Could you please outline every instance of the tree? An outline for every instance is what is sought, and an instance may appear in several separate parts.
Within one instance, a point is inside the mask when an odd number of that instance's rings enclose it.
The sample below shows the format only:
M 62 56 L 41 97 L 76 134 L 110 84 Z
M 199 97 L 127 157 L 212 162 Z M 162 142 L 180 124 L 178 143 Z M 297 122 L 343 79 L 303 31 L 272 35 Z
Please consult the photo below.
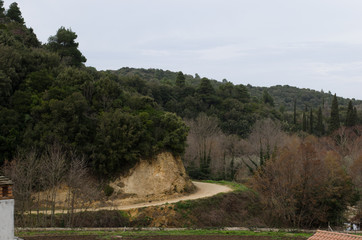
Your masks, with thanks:
M 5 11 L 4 4 L 3 0 L 0 0 L 0 18 L 4 18 L 5 16 Z
M 295 98 L 294 100 L 293 111 L 293 123 L 295 126 L 297 122 L 296 119 L 297 112 L 296 111 L 296 106 L 297 102 Z
M 346 127 L 351 127 L 355 125 L 356 125 L 356 117 L 352 102 L 353 101 L 349 101 L 349 104 L 348 105 L 346 117 L 345 124 Z
M 8 17 L 12 20 L 21 24 L 24 24 L 24 20 L 21 13 L 20 8 L 19 8 L 17 3 L 15 2 L 11 4 L 10 4 L 9 8 L 7 12 L 7 17 Z
M 314 122 L 314 120 L 312 108 L 310 110 L 309 125 L 309 133 L 312 134 L 313 134 L 314 130 L 313 120 Z
M 86 62 L 86 59 L 79 50 L 78 47 L 79 43 L 75 42 L 76 37 L 77 39 L 77 34 L 70 29 L 65 29 L 65 27 L 60 27 L 62 28 L 59 28 L 55 36 L 53 36 L 49 37 L 48 42 L 48 46 L 51 51 L 57 52 L 60 56 L 63 62 L 67 65 L 75 66 L 79 67 L 82 63 Z
M 305 133 L 307 130 L 307 124 L 306 113 L 304 110 L 302 118 L 302 129 Z
M 176 80 L 176 85 L 179 87 L 184 87 L 185 85 L 185 78 L 184 74 L 180 71 L 181 72 L 178 72 Z
M 319 107 L 317 117 L 317 119 L 316 132 L 317 135 L 320 136 L 324 135 L 324 131 L 325 131 L 323 123 L 323 118 L 322 109 L 323 108 Z
M 64 182 L 66 173 L 66 154 L 62 147 L 59 144 L 55 143 L 48 147 L 46 153 L 42 157 L 42 162 L 41 162 L 43 181 L 44 187 L 48 190 L 48 194 L 47 198 L 50 197 L 51 211 L 51 225 L 53 226 L 55 214 L 56 201 L 57 197 L 58 190 L 61 184 Z
M 212 117 L 208 116 L 204 113 L 200 113 L 198 117 L 194 120 L 187 121 L 187 125 L 189 126 L 190 130 L 189 135 L 187 138 L 188 145 L 190 146 L 187 150 L 185 154 L 185 160 L 191 165 L 198 169 L 193 169 L 193 172 L 191 173 L 192 177 L 200 179 L 206 179 L 210 178 L 210 164 L 214 159 L 213 154 L 215 149 L 216 139 L 220 137 L 221 133 L 217 122 L 217 118 Z
M 274 107 L 274 100 L 270 94 L 269 94 L 267 90 L 264 90 L 263 93 L 263 101 L 266 105 L 267 104 L 271 106 Z
M 339 110 L 337 96 L 336 98 L 336 94 L 335 94 L 332 101 L 331 112 L 329 124 L 329 132 L 331 133 L 338 129 L 340 126 Z
M 329 151 L 319 151 L 318 140 L 313 137 L 310 137 L 301 142 L 297 138 L 289 142 L 277 155 L 272 161 L 267 161 L 262 171 L 258 171 L 252 180 L 252 186 L 260 195 L 263 206 L 266 221 L 278 226 L 309 227 L 325 225 L 329 222 L 335 224 L 339 222 L 344 211 L 351 202 L 354 191 L 351 183 L 351 179 L 347 174 L 341 164 L 339 155 L 335 152 Z

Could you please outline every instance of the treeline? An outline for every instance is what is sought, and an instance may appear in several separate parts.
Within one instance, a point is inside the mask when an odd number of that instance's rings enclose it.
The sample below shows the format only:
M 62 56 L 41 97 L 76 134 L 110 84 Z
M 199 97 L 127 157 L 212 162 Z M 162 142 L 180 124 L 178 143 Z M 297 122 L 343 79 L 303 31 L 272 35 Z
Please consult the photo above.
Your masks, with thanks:
M 306 89 L 300 89 L 288 86 L 276 86 L 268 88 L 262 87 L 254 87 L 250 85 L 235 85 L 225 79 L 221 82 L 212 79 L 202 78 L 197 74 L 193 76 L 177 72 L 166 71 L 158 69 L 144 69 L 122 68 L 116 71 L 107 71 L 121 77 L 128 76 L 138 77 L 140 79 L 138 91 L 151 97 L 164 109 L 175 113 L 185 119 L 196 119 L 199 114 L 203 113 L 217 118 L 218 125 L 225 134 L 235 134 L 244 138 L 248 136 L 254 123 L 259 119 L 270 118 L 282 122 L 284 131 L 295 133 L 302 131 L 311 133 L 320 136 L 334 132 L 335 128 L 330 126 L 331 120 L 332 102 L 337 101 L 339 125 L 351 126 L 345 122 L 350 121 L 351 107 L 354 112 L 353 125 L 361 124 L 362 119 L 357 110 L 361 107 L 362 101 L 354 99 L 350 100 L 327 93 Z
M 86 59 L 78 49 L 77 36 L 71 29 L 59 28 L 55 35 L 49 38 L 48 43 L 42 44 L 38 41 L 31 28 L 26 27 L 19 8 L 16 3 L 11 4 L 6 12 L 0 0 L 0 127 L 0 166 L 7 160 L 11 160 L 15 157 L 17 152 L 26 152 L 34 148 L 41 156 L 48 146 L 54 144 L 60 144 L 68 151 L 76 151 L 79 156 L 84 156 L 93 173 L 99 176 L 108 178 L 113 175 L 130 167 L 142 158 L 151 158 L 161 151 L 169 151 L 176 155 L 184 152 L 187 128 L 179 116 L 173 113 L 165 112 L 152 98 L 138 92 L 140 79 L 132 77 L 125 77 L 121 78 L 105 72 L 98 72 L 93 68 L 83 66 Z

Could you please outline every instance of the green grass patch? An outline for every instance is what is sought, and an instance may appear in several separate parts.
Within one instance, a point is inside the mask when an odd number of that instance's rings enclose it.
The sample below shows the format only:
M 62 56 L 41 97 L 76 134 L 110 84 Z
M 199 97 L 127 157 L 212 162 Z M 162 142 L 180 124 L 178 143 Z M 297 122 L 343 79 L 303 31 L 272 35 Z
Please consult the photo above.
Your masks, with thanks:
M 238 231 L 240 230 L 231 231 L 211 229 L 198 229 L 196 230 L 172 230 L 164 231 L 166 230 L 152 231 L 139 231 L 135 230 L 129 231 L 107 231 L 71 230 L 63 231 L 59 230 L 53 231 L 19 231 L 15 234 L 20 237 L 33 236 L 78 236 L 91 235 L 101 237 L 105 239 L 108 239 L 114 236 L 136 237 L 145 236 L 173 236 L 180 235 L 178 236 L 193 235 L 214 235 L 223 236 L 227 235 L 240 236 L 257 236 L 282 237 L 292 237 L 307 238 L 314 234 L 312 233 L 284 232 L 282 231 L 273 232 L 251 231 Z
M 218 181 L 212 180 L 203 180 L 200 182 L 211 183 L 219 184 L 227 186 L 231 188 L 235 191 L 245 191 L 249 190 L 245 185 L 235 182 L 228 181 L 222 180 Z

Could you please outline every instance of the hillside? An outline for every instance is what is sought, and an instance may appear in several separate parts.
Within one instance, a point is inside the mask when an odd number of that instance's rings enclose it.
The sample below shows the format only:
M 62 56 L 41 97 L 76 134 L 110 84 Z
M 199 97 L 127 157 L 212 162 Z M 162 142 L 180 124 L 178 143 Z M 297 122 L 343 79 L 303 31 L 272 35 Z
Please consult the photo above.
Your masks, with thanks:
M 78 49 L 77 36 L 71 29 L 59 28 L 55 35 L 50 37 L 48 43 L 41 45 L 31 28 L 26 27 L 21 15 L 13 19 L 0 13 L 0 127 L 0 166 L 23 153 L 34 152 L 36 156 L 47 155 L 52 147 L 56 145 L 61 146 L 63 152 L 73 152 L 85 159 L 93 174 L 101 178 L 105 177 L 109 178 L 131 167 L 142 158 L 151 158 L 164 151 L 168 151 L 177 156 L 184 152 L 187 133 L 187 128 L 180 118 L 174 114 L 162 110 L 153 99 L 143 94 L 139 94 L 134 88 L 132 78 L 119 79 L 107 73 L 97 71 L 91 67 L 85 67 L 86 59 Z
M 257 98 L 262 98 L 263 92 L 265 89 L 273 97 L 275 101 L 275 105 L 278 107 L 284 106 L 286 111 L 293 111 L 294 105 L 294 100 L 296 100 L 298 110 L 301 111 L 307 106 L 316 109 L 320 106 L 324 104 L 329 106 L 332 101 L 333 95 L 331 92 L 326 93 L 322 91 L 317 91 L 309 89 L 303 89 L 286 85 L 282 86 L 281 85 L 269 87 L 255 87 L 250 85 L 246 85 L 251 95 Z M 353 104 L 359 108 L 362 108 L 362 102 L 361 100 L 338 97 L 338 101 L 339 105 L 343 108 L 347 107 L 350 100 L 352 100 Z
M 251 97 L 260 100 L 262 99 L 264 90 L 266 90 L 273 98 L 275 102 L 275 106 L 278 107 L 284 106 L 286 111 L 293 111 L 295 99 L 297 103 L 297 109 L 302 112 L 306 106 L 316 109 L 324 103 L 326 105 L 330 105 L 334 93 L 312 90 L 312 89 L 299 88 L 286 85 L 280 85 L 269 87 L 258 87 L 248 84 L 246 86 Z M 146 81 L 166 84 L 171 85 L 175 85 L 178 72 L 173 72 L 168 70 L 156 69 L 140 69 L 125 67 L 112 72 L 119 76 L 137 76 Z M 201 79 L 199 75 L 195 73 L 195 76 L 184 73 L 186 86 L 196 87 L 200 85 Z M 338 98 L 339 105 L 343 108 L 348 106 L 349 100 L 352 100 L 355 106 L 360 106 L 357 108 L 362 108 L 362 100 L 339 97 Z M 218 88 L 219 86 L 227 84 L 227 81 L 219 81 L 211 79 L 210 80 L 214 88 Z
M 2 174 L 10 177 L 15 183 L 14 191 L 18 224 L 22 226 L 54 226 L 57 218 L 65 226 L 76 226 L 74 211 L 79 203 L 81 209 L 93 207 L 96 202 L 103 205 L 136 195 L 151 201 L 172 193 L 183 194 L 193 188 L 188 178 L 238 181 L 247 183 L 258 198 L 256 202 L 250 199 L 251 209 L 263 209 L 263 224 L 270 226 L 305 227 L 309 228 L 343 223 L 345 213 L 349 206 L 362 210 L 361 194 L 362 132 L 361 101 L 338 98 L 336 94 L 326 93 L 286 86 L 278 86 L 267 88 L 247 86 L 203 77 L 156 69 L 122 68 L 118 70 L 99 71 L 85 65 L 87 60 L 80 50 L 76 32 L 61 26 L 45 44 L 40 43 L 32 29 L 26 26 L 19 9 L 11 14 L 3 8 L 0 0 L 0 169 Z M 243 193 L 216 197 L 216 204 L 206 201 L 184 213 L 194 216 L 201 212 L 202 221 L 213 220 L 212 224 L 203 226 L 219 226 L 231 215 L 245 212 L 242 205 Z M 66 200 L 62 202 L 67 213 L 56 218 L 59 194 L 61 187 Z M 29 211 L 36 211 L 37 218 L 27 217 Z M 149 216 L 142 215 L 140 222 L 149 222 Z M 233 223 L 240 224 L 238 215 Z M 172 164 L 166 161 L 172 158 L 176 159 Z M 196 217 L 189 221 L 199 221 Z M 213 211 L 208 213 L 211 206 Z

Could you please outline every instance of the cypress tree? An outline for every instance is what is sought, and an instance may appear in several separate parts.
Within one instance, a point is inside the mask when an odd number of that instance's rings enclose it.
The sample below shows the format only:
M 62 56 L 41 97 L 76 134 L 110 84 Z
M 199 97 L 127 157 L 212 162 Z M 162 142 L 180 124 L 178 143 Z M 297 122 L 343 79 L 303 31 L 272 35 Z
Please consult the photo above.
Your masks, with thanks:
M 293 120 L 293 124 L 296 125 L 296 99 L 294 99 L 294 109 Z
M 313 134 L 314 130 L 313 121 L 314 121 L 313 116 L 313 112 L 311 107 L 310 111 L 309 126 L 309 133 L 312 134 Z
M 305 107 L 305 109 L 303 113 L 302 120 L 302 129 L 305 133 L 307 130 L 307 116 L 306 118 L 307 107 Z
M 331 115 L 329 123 L 329 132 L 331 133 L 338 129 L 340 126 L 339 112 L 338 101 L 336 95 L 337 94 L 335 94 L 332 101 L 331 111 Z
M 345 126 L 350 127 L 354 126 L 356 122 L 355 123 L 354 114 L 354 109 L 352 104 L 352 100 L 351 102 L 350 100 L 348 106 L 347 111 L 345 123 Z
M 306 121 L 306 117 L 305 112 L 303 112 L 302 121 L 302 130 L 305 131 L 307 130 Z
M 318 136 L 320 136 L 324 135 L 324 130 L 325 132 L 323 122 L 322 108 L 320 107 L 319 106 L 317 118 L 316 132 Z
M 269 94 L 267 90 L 264 90 L 263 93 L 263 101 L 265 104 L 269 104 L 270 106 L 274 107 L 274 100 L 270 94 Z
M 353 124 L 356 125 L 357 125 L 358 121 L 357 109 L 358 108 L 354 107 L 353 112 Z

